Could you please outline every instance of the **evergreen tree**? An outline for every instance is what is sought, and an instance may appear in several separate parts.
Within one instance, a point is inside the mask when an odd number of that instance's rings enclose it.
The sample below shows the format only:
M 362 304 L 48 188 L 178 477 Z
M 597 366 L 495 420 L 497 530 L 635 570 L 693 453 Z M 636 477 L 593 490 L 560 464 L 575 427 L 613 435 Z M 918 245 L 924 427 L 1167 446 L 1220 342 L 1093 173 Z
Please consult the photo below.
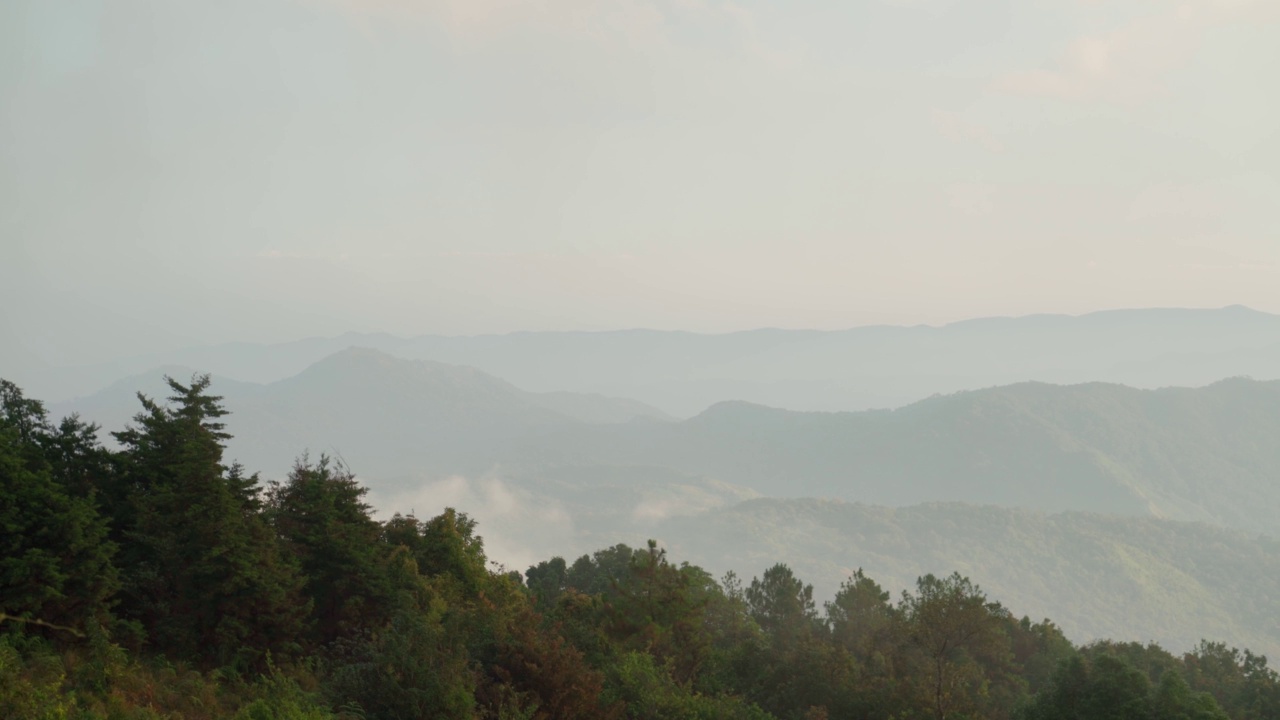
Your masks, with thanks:
M 304 633 L 308 607 L 300 598 L 301 578 L 260 514 L 256 476 L 245 476 L 238 466 L 222 465 L 223 444 L 229 437 L 220 418 L 226 415 L 218 397 L 208 394 L 209 376 L 196 376 L 188 386 L 167 377 L 173 406 L 163 406 L 139 394 L 144 410 L 135 417 L 136 425 L 114 435 L 124 447 L 119 490 L 127 494 L 126 514 L 119 519 L 125 580 L 126 616 L 142 625 L 154 646 L 167 654 L 219 664 L 258 662 L 266 651 L 285 656 L 297 650 L 296 639 Z
M 371 507 L 363 501 L 367 491 L 346 467 L 323 456 L 314 464 L 305 456 L 297 461 L 285 483 L 272 483 L 267 494 L 268 519 L 289 552 L 299 563 L 305 581 L 304 594 L 313 604 L 314 625 L 312 638 L 315 644 L 322 645 L 366 627 L 380 627 L 386 620 L 390 610 L 391 588 L 385 564 L 386 547 L 379 542 L 382 526 L 370 515 Z
M 841 585 L 833 600 L 825 604 L 827 619 L 832 631 L 834 641 L 844 647 L 863 662 L 873 662 L 873 655 L 879 655 L 878 663 L 884 663 L 885 642 L 893 617 L 893 608 L 889 601 L 891 595 L 859 569 Z
M 703 615 L 709 597 L 699 597 L 694 585 L 697 569 L 692 567 L 676 568 L 666 561 L 666 551 L 657 547 L 656 541 L 649 540 L 647 550 L 635 551 L 628 575 L 615 583 L 606 620 L 610 633 L 624 648 L 642 650 L 667 665 L 676 683 L 686 684 L 695 681 L 710 648 L 710 640 L 703 626 Z
M 15 384 L 0 379 L 0 614 L 9 619 L 35 621 L 69 628 L 72 633 L 85 633 L 87 623 L 108 624 L 110 603 L 119 583 L 112 560 L 116 547 L 109 541 L 106 521 L 97 511 L 91 498 L 77 494 L 62 481 L 54 446 L 58 433 L 50 427 L 42 403 L 25 397 Z
M 783 717 L 799 717 L 811 711 L 820 715 L 828 712 L 836 702 L 838 690 L 849 682 L 852 668 L 847 655 L 832 644 L 825 623 L 819 618 L 813 598 L 813 587 L 799 579 L 786 564 L 776 564 L 750 583 L 743 593 L 749 615 L 763 630 L 765 643 L 747 646 L 741 665 L 749 681 L 744 684 L 746 695 L 768 711 Z
M 750 614 L 767 633 L 774 636 L 786 636 L 792 638 L 811 632 L 820 625 L 813 597 L 813 586 L 803 583 L 786 564 L 779 563 L 765 571 L 762 578 L 755 578 L 744 592 Z

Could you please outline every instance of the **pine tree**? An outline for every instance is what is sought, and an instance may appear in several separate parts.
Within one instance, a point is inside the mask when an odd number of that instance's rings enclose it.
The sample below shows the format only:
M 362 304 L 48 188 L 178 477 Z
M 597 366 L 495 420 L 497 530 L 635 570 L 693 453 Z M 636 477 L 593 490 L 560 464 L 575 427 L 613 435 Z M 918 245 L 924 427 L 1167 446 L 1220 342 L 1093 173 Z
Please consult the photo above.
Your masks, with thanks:
M 118 587 L 118 576 L 112 560 L 116 547 L 108 540 L 106 520 L 98 513 L 91 498 L 78 495 L 61 480 L 57 455 L 51 451 L 60 435 L 51 428 L 41 402 L 26 398 L 15 384 L 0 379 L 0 613 L 13 619 L 42 622 L 69 628 L 61 637 L 84 633 L 87 623 L 108 624 L 111 600 Z M 96 454 L 100 449 L 93 445 L 85 450 Z
M 324 645 L 364 627 L 379 627 L 387 620 L 392 592 L 385 562 L 387 547 L 379 542 L 382 527 L 371 515 L 371 507 L 362 500 L 367 492 L 346 467 L 323 456 L 314 464 L 305 456 L 298 460 L 285 483 L 272 483 L 267 495 L 267 513 L 272 526 L 293 556 L 298 559 L 305 582 L 304 593 L 312 601 L 315 623 L 312 639 L 315 644 Z
M 285 656 L 297 649 L 296 638 L 303 633 L 309 608 L 300 598 L 301 577 L 258 511 L 257 476 L 245 476 L 239 467 L 222 465 L 223 444 L 229 437 L 219 419 L 227 414 L 218 397 L 207 394 L 210 376 L 196 376 L 188 386 L 168 378 L 173 406 L 163 406 L 139 394 L 144 410 L 135 417 L 136 425 L 114 435 L 123 446 L 121 484 L 129 499 L 120 525 L 127 615 L 142 625 L 151 643 L 165 653 L 215 664 L 256 664 L 266 651 Z

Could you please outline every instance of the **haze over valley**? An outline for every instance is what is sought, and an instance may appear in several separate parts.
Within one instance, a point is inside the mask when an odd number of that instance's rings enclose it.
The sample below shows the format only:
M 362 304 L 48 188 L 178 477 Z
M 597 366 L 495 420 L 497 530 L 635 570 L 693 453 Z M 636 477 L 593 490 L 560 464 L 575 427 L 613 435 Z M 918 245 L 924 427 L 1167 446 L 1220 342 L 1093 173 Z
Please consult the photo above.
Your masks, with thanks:
M 1178 648 L 1195 642 L 1196 627 L 1212 626 L 1216 637 L 1270 652 L 1280 649 L 1280 629 L 1266 611 L 1274 592 L 1255 563 L 1273 557 L 1280 519 L 1280 381 L 1245 377 L 1236 370 L 1258 369 L 1280 334 L 1280 317 L 1231 306 L 1225 309 L 1128 311 L 1087 316 L 976 320 L 942 328 L 866 328 L 837 333 L 766 331 L 725 336 L 648 332 L 399 339 L 349 336 L 289 345 L 194 348 L 168 357 L 264 379 L 346 342 L 373 341 L 323 355 L 296 374 L 262 383 L 215 375 L 213 386 L 229 409 L 227 455 L 269 478 L 284 478 L 302 451 L 337 457 L 354 469 L 384 512 L 455 506 L 482 520 L 491 557 L 516 569 L 553 554 L 575 556 L 620 541 L 641 545 L 650 536 L 714 572 L 762 570 L 770 558 L 790 563 L 829 598 L 847 574 L 862 566 L 896 592 L 921 574 L 961 569 L 1025 611 L 1058 619 L 1072 637 L 1154 639 Z M 164 397 L 164 376 L 191 378 L 194 367 L 169 365 L 117 381 L 98 392 L 50 406 L 56 416 L 75 413 L 110 430 L 123 429 L 139 408 L 135 392 Z M 818 411 L 805 407 L 814 384 L 877 390 L 894 367 L 919 399 L 875 410 Z M 1192 381 L 1214 370 L 1227 377 L 1198 387 L 1137 388 L 1114 382 L 1053 383 L 1034 380 L 984 387 L 991 379 L 1064 377 L 1057 363 L 1077 379 L 1155 368 Z M 683 387 L 712 404 L 684 420 L 639 399 L 582 392 L 586 388 L 650 388 L 649 401 Z M 744 388 L 771 388 L 791 409 L 715 395 Z M 531 392 L 461 360 L 540 379 Z M 1087 590 L 1064 592 L 1060 585 L 1073 575 L 1096 580 Z M 938 383 L 965 384 L 975 389 L 927 395 Z M 1156 601 L 1168 614 L 1125 610 Z M 1187 568 L 1178 553 L 1210 555 Z M 698 377 L 735 377 L 698 387 Z M 520 373 L 517 358 L 536 368 Z
M 0 3 L 0 720 L 1280 720 L 1280 65 L 1278 0 L 810 0 L 6 0 Z

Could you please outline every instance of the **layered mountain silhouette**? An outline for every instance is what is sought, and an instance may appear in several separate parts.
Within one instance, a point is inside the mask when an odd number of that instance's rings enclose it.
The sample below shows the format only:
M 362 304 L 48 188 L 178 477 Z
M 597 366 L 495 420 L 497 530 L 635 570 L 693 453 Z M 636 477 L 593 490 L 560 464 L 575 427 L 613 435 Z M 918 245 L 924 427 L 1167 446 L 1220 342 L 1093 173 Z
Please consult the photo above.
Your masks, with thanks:
M 1098 383 L 1069 386 L 1028 383 L 931 398 L 896 410 L 849 413 L 799 413 L 743 403 L 722 403 L 682 423 L 621 427 L 578 428 L 539 441 L 538 452 L 543 459 L 555 452 L 561 462 L 624 465 L 645 462 L 726 480 L 771 496 L 828 497 L 890 505 L 953 501 L 1058 510 L 1083 510 L 1214 522 L 1230 527 L 1276 532 L 1280 523 L 1280 383 L 1233 379 L 1203 387 L 1144 390 Z
M 354 334 L 269 345 L 242 343 L 193 348 L 81 367 L 38 368 L 10 377 L 36 396 L 59 400 L 91 393 L 118 379 L 167 365 L 192 367 L 242 381 L 268 383 L 296 375 L 315 362 L 350 346 L 368 347 L 405 359 L 424 359 L 474 367 L 534 392 L 567 391 L 633 398 L 683 418 L 695 415 L 716 402 L 736 400 L 795 410 L 850 410 L 896 407 L 936 394 L 1034 380 L 1057 383 L 1104 381 L 1151 388 L 1169 385 L 1199 386 L 1226 377 L 1247 375 L 1263 379 L 1280 379 L 1280 317 L 1236 305 L 1219 309 L 1159 309 L 1107 311 L 1078 316 L 1050 315 L 969 320 L 938 327 L 868 326 L 839 331 L 755 330 L 721 335 L 643 330 L 597 332 L 534 332 L 462 337 L 426 336 L 404 338 L 383 334 Z
M 1280 518 L 1280 383 L 1234 378 L 1197 388 L 1138 389 L 1107 383 L 1064 385 L 1021 383 L 932 397 L 897 409 L 854 412 L 796 412 L 743 402 L 721 402 L 682 422 L 640 402 L 590 394 L 530 392 L 475 368 L 351 348 L 332 354 L 291 377 L 262 385 L 215 378 L 213 391 L 224 396 L 232 439 L 227 457 L 279 478 L 303 450 L 340 455 L 372 489 L 382 509 L 432 511 L 450 503 L 479 516 L 496 556 L 524 559 L 589 551 L 620 540 L 636 543 L 658 536 L 679 557 L 714 568 L 758 573 L 760 562 L 788 561 L 825 596 L 859 565 L 890 587 L 907 587 L 918 573 L 960 570 L 1014 607 L 1057 619 L 1078 641 L 1103 635 L 1187 647 L 1203 634 L 1263 649 L 1280 649 L 1280 629 L 1275 628 L 1275 547 Z M 74 411 L 117 430 L 139 409 L 134 390 L 164 396 L 163 376 L 190 377 L 187 367 L 167 367 L 116 383 L 102 392 L 51 408 L 56 416 Z
M 633 484 L 669 473 L 712 479 L 770 497 L 826 497 L 888 505 L 951 501 L 1042 509 L 1092 511 L 1212 522 L 1229 527 L 1276 532 L 1280 521 L 1280 383 L 1233 379 L 1198 388 L 1144 390 L 1099 383 L 1065 386 L 1025 383 L 930 398 L 896 410 L 837 413 L 787 411 L 739 402 L 717 404 L 690 420 L 672 422 L 657 410 L 634 401 L 570 393 L 534 394 L 473 368 L 396 358 L 373 350 L 351 348 L 324 359 L 294 377 L 268 384 L 214 383 L 230 410 L 231 455 L 251 467 L 279 477 L 301 451 L 338 453 L 373 484 L 495 473 L 531 483 L 575 467 L 580 482 L 590 482 L 580 468 L 626 468 Z M 78 411 L 114 430 L 138 407 L 122 389 L 127 382 L 55 411 Z M 157 372 L 149 381 L 155 392 L 161 387 Z
M 372 478 L 409 475 L 428 477 L 488 471 L 497 460 L 496 449 L 554 429 L 644 419 L 661 422 L 667 415 L 636 401 L 573 393 L 530 393 L 473 368 L 419 360 L 404 360 L 370 349 L 350 348 L 326 357 L 293 377 L 267 384 L 244 383 L 215 377 L 212 391 L 223 396 L 225 406 L 233 413 L 225 420 L 232 436 L 227 455 L 274 478 L 283 475 L 302 451 L 340 455 L 363 474 Z M 55 414 L 77 413 L 109 430 L 120 429 L 140 408 L 135 392 L 163 398 L 169 391 L 162 378 L 167 374 L 182 383 L 193 374 L 189 368 L 170 366 L 118 382 L 99 393 L 52 407 Z

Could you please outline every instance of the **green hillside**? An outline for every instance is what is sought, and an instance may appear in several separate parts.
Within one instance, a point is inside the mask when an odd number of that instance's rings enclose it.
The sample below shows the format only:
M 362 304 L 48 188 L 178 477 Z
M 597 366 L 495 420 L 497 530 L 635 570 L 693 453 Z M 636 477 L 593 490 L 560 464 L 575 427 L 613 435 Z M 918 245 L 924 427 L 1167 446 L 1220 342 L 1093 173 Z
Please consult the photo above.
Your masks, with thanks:
M 1206 636 L 1280 656 L 1280 541 L 1200 524 L 1145 518 L 1119 518 L 1079 512 L 1047 514 L 1024 510 L 939 503 L 902 508 L 890 508 L 838 501 L 755 499 L 694 517 L 669 519 L 657 533 L 674 554 L 716 571 L 756 572 L 778 561 L 787 562 L 823 596 L 833 595 L 839 583 L 860 567 L 893 591 L 911 587 L 919 575 L 959 570 L 1010 606 L 1035 618 L 1052 617 L 1074 641 L 1083 642 L 1102 637 L 1139 641 L 1155 640 L 1172 649 L 1189 649 Z
M 1280 383 L 1231 378 L 1203 388 L 1138 389 L 1098 383 L 1069 386 L 1027 383 L 934 397 L 893 411 L 845 413 L 798 413 L 742 403 L 723 403 L 683 423 L 569 429 L 555 441 L 543 439 L 539 448 L 545 463 L 549 446 L 556 446 L 562 463 L 659 465 L 747 486 L 767 496 L 830 497 L 888 505 L 951 501 L 1058 510 L 1082 510 L 1211 522 L 1229 527 L 1275 532 L 1280 525 Z

